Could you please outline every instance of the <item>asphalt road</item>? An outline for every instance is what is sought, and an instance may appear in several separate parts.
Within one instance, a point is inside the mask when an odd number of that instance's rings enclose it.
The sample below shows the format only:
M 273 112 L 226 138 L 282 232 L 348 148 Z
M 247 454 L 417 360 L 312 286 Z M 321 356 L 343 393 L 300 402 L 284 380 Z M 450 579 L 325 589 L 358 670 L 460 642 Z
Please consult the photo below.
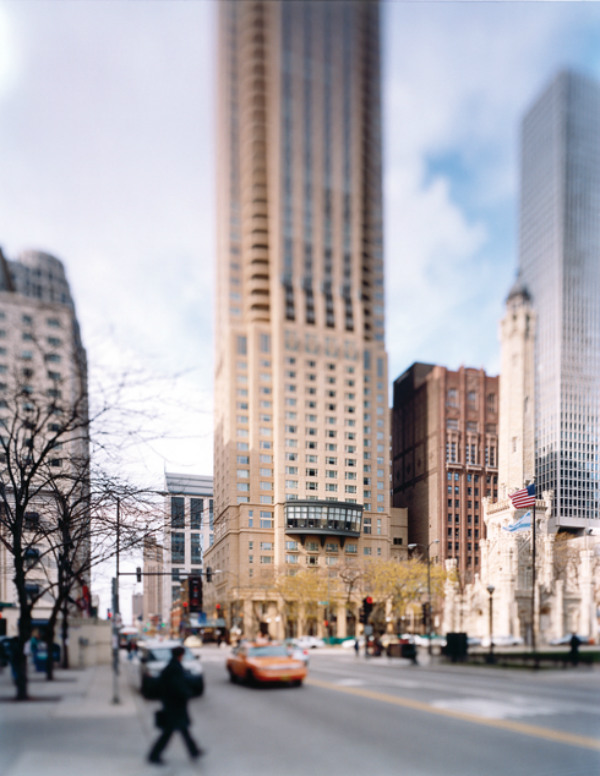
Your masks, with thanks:
M 454 666 L 415 666 L 386 658 L 356 659 L 354 655 L 312 651 L 309 677 L 302 688 L 252 688 L 230 684 L 224 666 L 227 650 L 205 649 L 203 655 L 207 689 L 204 697 L 190 704 L 195 734 L 208 753 L 195 770 L 208 776 L 294 776 L 298 775 L 349 776 L 372 773 L 381 776 L 497 776 L 590 776 L 600 773 L 600 673 L 586 668 L 537 672 Z M 150 728 L 155 705 L 139 699 L 141 713 Z M 166 753 L 181 761 L 183 750 L 179 741 L 172 743 Z

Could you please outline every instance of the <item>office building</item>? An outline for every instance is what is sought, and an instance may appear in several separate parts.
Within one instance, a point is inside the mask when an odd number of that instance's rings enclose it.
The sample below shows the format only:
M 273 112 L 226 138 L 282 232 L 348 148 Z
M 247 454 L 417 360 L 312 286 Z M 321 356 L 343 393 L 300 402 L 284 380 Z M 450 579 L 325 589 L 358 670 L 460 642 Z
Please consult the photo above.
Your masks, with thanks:
M 522 280 L 531 295 L 537 318 L 535 353 L 535 467 L 538 493 L 553 491 L 553 517 L 557 527 L 580 529 L 597 525 L 600 518 L 599 456 L 600 450 L 600 207 L 600 84 L 584 76 L 569 72 L 560 72 L 524 116 L 521 138 L 520 272 Z
M 457 372 L 431 364 L 415 363 L 395 381 L 392 416 L 392 481 L 394 506 L 408 508 L 408 542 L 417 544 L 421 555 L 426 556 L 428 547 L 432 563 L 454 559 L 464 581 L 470 581 L 480 568 L 480 540 L 485 538 L 482 499 L 487 496 L 496 501 L 498 484 L 498 377 L 487 376 L 483 369 L 460 368 Z
M 213 518 L 213 478 L 209 476 L 175 473 L 165 473 L 165 484 L 164 488 L 165 508 L 164 540 L 162 548 L 153 543 L 148 544 L 145 553 L 145 564 L 149 570 L 156 567 L 167 574 L 161 578 L 162 592 L 161 597 L 149 598 L 156 601 L 157 612 L 148 611 L 149 615 L 161 613 L 164 627 L 169 626 L 173 604 L 180 597 L 181 581 L 191 574 L 201 574 L 204 570 L 204 554 L 214 541 Z M 149 575 L 148 582 L 149 594 L 152 581 Z
M 356 559 L 387 558 L 403 537 L 391 535 L 389 484 L 389 412 L 387 404 L 387 358 L 384 346 L 384 281 L 382 247 L 381 138 L 379 9 L 377 2 L 221 2 L 219 52 L 218 254 L 215 398 L 215 541 L 209 564 L 220 571 L 215 580 L 224 600 L 233 592 L 244 603 L 244 626 L 249 632 L 259 627 L 279 637 L 283 631 L 274 584 L 278 576 L 309 568 L 325 569 L 331 574 Z M 333 617 L 335 633 L 346 632 L 346 616 L 341 612 Z

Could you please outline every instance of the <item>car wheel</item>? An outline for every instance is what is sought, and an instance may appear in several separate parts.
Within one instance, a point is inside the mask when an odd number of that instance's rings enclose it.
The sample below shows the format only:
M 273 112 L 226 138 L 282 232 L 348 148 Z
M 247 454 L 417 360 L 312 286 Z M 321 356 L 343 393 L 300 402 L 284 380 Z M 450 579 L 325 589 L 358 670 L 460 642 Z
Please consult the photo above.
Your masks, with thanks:
M 233 671 L 229 670 L 229 678 L 231 683 L 236 684 L 237 682 L 237 678 Z
M 246 675 L 246 681 L 248 685 L 253 686 L 256 684 L 256 680 L 254 675 L 252 671 L 248 671 Z
M 292 686 L 298 687 L 302 686 L 303 680 L 301 679 L 297 679 L 292 682 Z

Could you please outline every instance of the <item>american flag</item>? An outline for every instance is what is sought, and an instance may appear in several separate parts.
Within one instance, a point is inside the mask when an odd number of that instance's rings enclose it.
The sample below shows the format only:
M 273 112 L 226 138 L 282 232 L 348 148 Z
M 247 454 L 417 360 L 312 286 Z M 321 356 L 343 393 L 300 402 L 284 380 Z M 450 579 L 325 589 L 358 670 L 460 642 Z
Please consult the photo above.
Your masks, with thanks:
M 528 486 L 509 495 L 510 500 L 515 508 L 520 508 L 531 507 L 535 505 L 535 499 L 536 495 L 535 490 L 535 483 Z

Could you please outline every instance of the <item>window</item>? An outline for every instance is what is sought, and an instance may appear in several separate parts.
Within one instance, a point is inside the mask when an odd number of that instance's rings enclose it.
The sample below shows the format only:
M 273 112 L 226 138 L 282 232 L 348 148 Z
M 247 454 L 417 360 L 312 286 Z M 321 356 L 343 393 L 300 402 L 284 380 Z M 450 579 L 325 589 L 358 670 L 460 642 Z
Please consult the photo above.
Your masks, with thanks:
M 191 545 L 191 564 L 199 564 L 202 562 L 201 541 L 201 537 L 199 533 L 193 533 L 190 535 Z
M 272 529 L 273 525 L 273 516 L 271 512 L 261 510 L 260 515 L 260 528 L 268 529 Z
M 202 515 L 203 503 L 202 499 L 191 498 L 190 501 L 190 528 L 193 530 L 202 530 Z
M 174 563 L 181 564 L 185 563 L 185 533 L 171 533 L 171 562 Z
M 363 521 L 363 533 L 367 534 L 371 534 L 372 526 L 371 518 L 367 518 L 365 517 Z
M 171 528 L 184 528 L 185 524 L 185 501 L 183 497 L 171 497 Z

